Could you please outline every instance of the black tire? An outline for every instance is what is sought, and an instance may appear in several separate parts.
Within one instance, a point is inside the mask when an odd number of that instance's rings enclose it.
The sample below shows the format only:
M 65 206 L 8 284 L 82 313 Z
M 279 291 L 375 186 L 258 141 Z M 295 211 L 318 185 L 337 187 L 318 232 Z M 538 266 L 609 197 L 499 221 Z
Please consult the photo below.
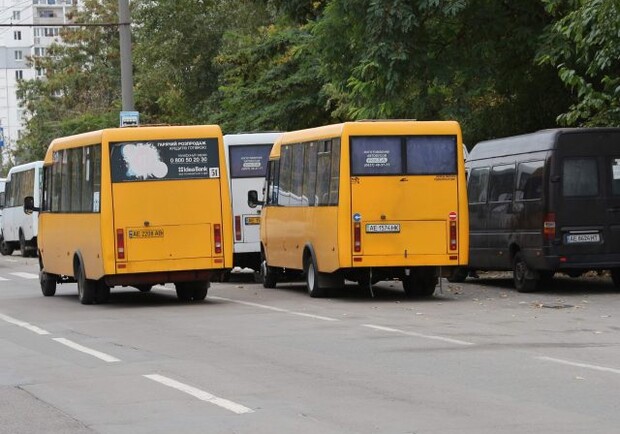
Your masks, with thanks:
M 39 277 L 41 289 L 44 296 L 54 296 L 56 291 L 57 280 L 57 276 L 52 274 L 46 273 L 45 271 L 41 270 L 39 274 Z
M 200 282 L 195 282 L 193 292 L 193 300 L 196 301 L 201 301 L 205 299 L 208 293 L 208 291 L 210 284 L 208 281 L 202 281 Z
M 277 273 L 274 268 L 269 266 L 265 260 L 261 263 L 261 267 L 262 283 L 264 288 L 275 288 L 277 284 Z
M 94 303 L 97 299 L 98 292 L 97 281 L 92 280 L 85 277 L 85 272 L 82 264 L 80 263 L 76 266 L 75 274 L 75 278 L 77 282 L 78 290 L 78 298 L 81 304 L 85 305 L 89 305 Z
M 205 281 L 200 281 L 196 282 L 181 282 L 175 283 L 176 290 L 178 299 L 183 302 L 200 301 L 205 299 L 208 292 L 209 286 L 209 282 Z
M 613 283 L 616 288 L 620 289 L 620 268 L 613 268 L 615 269 L 611 269 L 610 272 L 612 280 Z
M 222 271 L 220 275 L 219 281 L 223 283 L 226 283 L 230 281 L 231 275 L 231 271 Z
M 319 279 L 319 273 L 315 266 L 314 262 L 311 256 L 309 254 L 304 261 L 304 269 L 305 277 L 308 293 L 310 297 L 317 298 L 324 297 L 326 294 L 326 288 L 321 287 Z
M 27 244 L 26 243 L 25 238 L 22 231 L 20 229 L 19 234 L 19 242 L 20 252 L 22 257 L 28 257 L 28 253 L 29 253 Z
M 109 287 L 102 281 L 95 281 L 96 283 L 97 291 L 96 300 L 98 304 L 103 304 L 108 302 L 110 294 L 110 287 Z
M 535 278 L 533 277 L 534 273 L 527 264 L 520 252 L 516 252 L 513 262 L 513 279 L 515 287 L 518 292 L 525 293 L 533 292 L 537 289 L 539 281 L 538 274 Z
M 141 292 L 150 292 L 152 289 L 153 285 L 149 284 L 142 284 L 140 285 L 136 285 L 135 288 L 139 290 Z
M 9 256 L 13 254 L 14 249 L 10 243 L 5 241 L 3 235 L 0 235 L 0 254 L 4 256 Z
M 449 277 L 447 277 L 447 280 L 452 283 L 461 283 L 465 281 L 469 274 L 469 270 L 467 268 L 463 267 L 455 267 Z
M 409 297 L 429 297 L 434 294 L 438 279 L 434 267 L 418 267 L 410 271 L 410 276 L 406 276 L 401 279 L 405 293 Z

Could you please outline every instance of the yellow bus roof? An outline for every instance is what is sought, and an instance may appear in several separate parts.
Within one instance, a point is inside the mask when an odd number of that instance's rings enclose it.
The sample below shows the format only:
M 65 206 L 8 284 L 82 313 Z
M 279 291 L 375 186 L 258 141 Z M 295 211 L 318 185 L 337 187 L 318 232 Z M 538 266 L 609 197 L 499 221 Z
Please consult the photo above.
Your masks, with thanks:
M 269 158 L 276 158 L 280 156 L 280 149 L 282 145 L 318 140 L 322 140 L 346 135 L 350 136 L 359 135 L 395 135 L 418 134 L 456 134 L 460 143 L 462 139 L 460 127 L 457 121 L 426 121 L 404 120 L 371 120 L 365 121 L 348 122 L 307 129 L 288 132 L 284 133 L 275 143 Z
M 112 142 L 119 141 L 152 140 L 159 139 L 161 140 L 183 138 L 221 137 L 222 134 L 221 129 L 218 125 L 193 125 L 189 126 L 150 126 L 138 127 L 110 128 L 63 137 L 54 139 L 49 146 L 44 160 L 47 164 L 53 161 L 53 152 L 58 150 L 98 144 L 104 141 Z

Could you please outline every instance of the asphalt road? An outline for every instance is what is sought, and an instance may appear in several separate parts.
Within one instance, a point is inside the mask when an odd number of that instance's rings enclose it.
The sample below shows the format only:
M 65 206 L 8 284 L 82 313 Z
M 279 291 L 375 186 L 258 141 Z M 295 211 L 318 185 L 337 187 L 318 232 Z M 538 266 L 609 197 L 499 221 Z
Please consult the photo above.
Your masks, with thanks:
M 373 297 L 352 285 L 323 299 L 309 299 L 302 284 L 284 284 L 270 291 L 242 276 L 231 283 L 213 284 L 205 303 L 179 303 L 172 287 L 157 287 L 147 294 L 130 288 L 113 288 L 109 304 L 85 306 L 78 303 L 76 284 L 60 285 L 55 297 L 42 297 L 37 280 L 37 260 L 13 256 L 0 258 L 0 433 L 377 433 L 614 433 L 620 425 L 620 296 L 608 278 L 556 278 L 551 286 L 535 294 L 518 294 L 504 274 L 487 274 L 459 285 L 445 282 L 431 299 L 407 300 L 398 282 L 377 284 Z

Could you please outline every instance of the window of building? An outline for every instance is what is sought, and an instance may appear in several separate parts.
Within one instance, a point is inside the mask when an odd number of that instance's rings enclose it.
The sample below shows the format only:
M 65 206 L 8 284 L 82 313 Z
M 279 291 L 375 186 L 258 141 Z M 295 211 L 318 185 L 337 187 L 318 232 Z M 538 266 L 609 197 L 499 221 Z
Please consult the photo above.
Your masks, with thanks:
M 14 40 L 20 40 L 22 39 L 22 35 L 21 31 L 14 31 Z
M 20 11 L 13 11 L 12 16 L 13 20 L 19 20 L 21 19 L 21 15 Z
M 54 11 L 49 9 L 42 9 L 38 11 L 38 16 L 41 18 L 52 18 L 56 17 L 56 15 Z
M 16 80 L 22 80 L 23 78 L 23 71 L 21 70 L 16 70 L 15 72 L 15 76 Z
M 19 61 L 23 60 L 23 52 L 21 50 L 17 50 L 14 52 L 15 60 Z
M 48 27 L 44 28 L 44 36 L 49 37 L 54 37 L 59 36 L 59 28 L 55 27 Z

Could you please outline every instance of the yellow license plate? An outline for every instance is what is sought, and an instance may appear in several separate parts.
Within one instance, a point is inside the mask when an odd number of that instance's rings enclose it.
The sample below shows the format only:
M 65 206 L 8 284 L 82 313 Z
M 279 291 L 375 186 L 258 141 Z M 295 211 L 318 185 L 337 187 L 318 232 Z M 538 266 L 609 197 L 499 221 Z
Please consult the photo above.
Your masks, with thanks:
M 164 238 L 164 228 L 147 228 L 149 229 L 143 228 L 145 229 L 132 229 L 128 230 L 128 237 L 132 239 L 155 238 Z
M 245 224 L 248 225 L 259 225 L 260 223 L 260 217 L 254 216 L 250 217 L 245 217 Z

